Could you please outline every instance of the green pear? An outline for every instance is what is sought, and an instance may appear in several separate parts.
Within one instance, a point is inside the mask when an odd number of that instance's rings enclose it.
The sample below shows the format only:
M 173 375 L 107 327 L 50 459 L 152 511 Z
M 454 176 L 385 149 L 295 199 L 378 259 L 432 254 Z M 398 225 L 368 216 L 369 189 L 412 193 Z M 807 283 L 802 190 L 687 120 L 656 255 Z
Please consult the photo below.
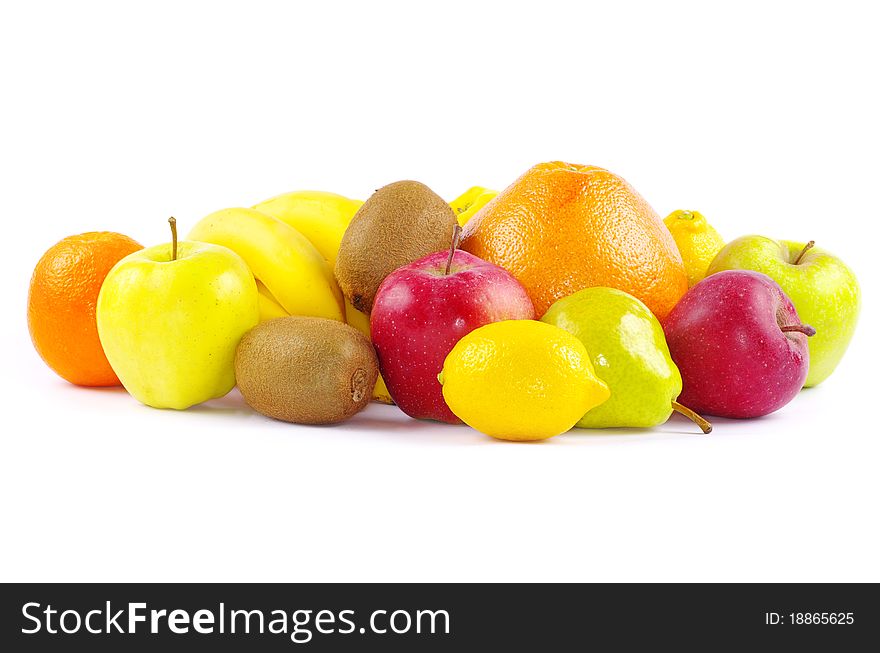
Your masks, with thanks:
M 695 421 L 706 434 L 711 430 L 711 424 L 675 401 L 682 391 L 682 378 L 671 358 L 661 325 L 643 302 L 625 292 L 607 287 L 593 287 L 585 289 L 559 300 L 551 306 L 541 320 L 559 327 L 571 333 L 585 345 L 597 374 L 611 389 L 611 396 L 607 401 L 586 413 L 576 426 L 585 428 L 632 427 L 650 427 L 666 422 L 674 409 Z
M 828 252 L 814 246 L 814 242 L 804 243 L 788 241 L 778 241 L 760 236 L 745 236 L 730 242 L 718 253 L 707 270 L 707 275 L 726 270 L 750 270 L 764 273 L 778 283 L 794 305 L 800 319 L 815 328 L 817 334 L 809 339 L 810 365 L 805 387 L 816 386 L 832 373 L 843 356 L 855 330 L 860 308 L 860 288 L 854 273 L 838 258 Z

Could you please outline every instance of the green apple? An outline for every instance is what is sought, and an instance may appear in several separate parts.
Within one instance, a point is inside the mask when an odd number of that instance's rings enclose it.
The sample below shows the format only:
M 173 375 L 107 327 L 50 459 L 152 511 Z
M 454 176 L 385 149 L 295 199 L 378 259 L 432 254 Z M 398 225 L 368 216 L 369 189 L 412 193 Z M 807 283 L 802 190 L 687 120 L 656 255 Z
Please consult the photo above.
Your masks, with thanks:
M 816 335 L 809 339 L 810 365 L 805 387 L 816 386 L 831 374 L 843 356 L 855 330 L 860 308 L 860 288 L 854 273 L 837 257 L 809 243 L 775 240 L 760 236 L 745 236 L 728 243 L 716 256 L 708 268 L 708 275 L 725 270 L 752 270 L 766 274 L 779 284 L 791 300 L 802 322 L 816 328 Z
M 254 277 L 243 259 L 229 248 L 201 242 L 178 242 L 174 241 L 136 252 L 120 260 L 107 275 L 98 298 L 96 313 L 99 337 L 111 366 L 128 392 L 144 404 L 158 408 L 184 409 L 207 400 L 225 395 L 234 387 L 234 354 L 240 338 L 259 321 L 258 293 Z

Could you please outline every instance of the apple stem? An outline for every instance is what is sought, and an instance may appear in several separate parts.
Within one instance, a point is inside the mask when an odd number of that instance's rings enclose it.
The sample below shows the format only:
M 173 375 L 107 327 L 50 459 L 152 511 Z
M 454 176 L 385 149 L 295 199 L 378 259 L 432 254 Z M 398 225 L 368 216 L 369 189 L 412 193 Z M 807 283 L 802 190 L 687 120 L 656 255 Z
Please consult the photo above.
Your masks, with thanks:
M 177 259 L 178 245 L 178 238 L 177 233 L 176 220 L 174 217 L 170 217 L 168 220 L 171 229 L 172 237 L 172 255 L 171 260 L 173 261 Z
M 694 411 L 681 404 L 676 401 L 672 401 L 671 404 L 674 411 L 686 417 L 698 425 L 704 434 L 708 434 L 712 431 L 712 427 L 711 423 Z
M 803 324 L 797 324 L 793 325 L 780 326 L 782 332 L 798 332 L 810 337 L 816 335 L 816 329 L 809 325 Z
M 453 230 L 451 246 L 447 260 L 444 274 L 449 276 L 455 251 L 458 247 L 462 229 L 460 225 L 456 224 Z
M 792 265 L 798 265 L 804 256 L 807 252 L 809 250 L 815 246 L 815 240 L 811 240 L 805 244 L 803 248 L 794 261 Z

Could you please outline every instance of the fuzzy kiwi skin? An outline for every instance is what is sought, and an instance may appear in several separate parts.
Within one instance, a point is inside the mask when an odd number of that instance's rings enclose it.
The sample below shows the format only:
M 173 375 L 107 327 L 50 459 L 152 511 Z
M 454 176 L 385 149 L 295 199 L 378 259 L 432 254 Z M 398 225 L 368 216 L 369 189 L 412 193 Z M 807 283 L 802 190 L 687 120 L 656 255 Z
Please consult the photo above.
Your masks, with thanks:
M 302 424 L 329 424 L 344 421 L 363 409 L 370 402 L 378 373 L 378 362 L 372 344 L 362 333 L 344 323 L 324 318 L 289 316 L 266 321 L 256 326 L 243 337 L 236 350 L 235 369 L 237 384 L 244 399 L 254 410 L 275 419 Z
M 363 204 L 352 219 L 342 239 L 335 267 L 335 276 L 343 293 L 359 311 L 369 313 L 379 286 L 387 275 L 400 267 L 432 253 L 449 248 L 454 228 L 458 223 L 453 208 L 424 184 L 414 181 L 399 181 L 380 188 Z

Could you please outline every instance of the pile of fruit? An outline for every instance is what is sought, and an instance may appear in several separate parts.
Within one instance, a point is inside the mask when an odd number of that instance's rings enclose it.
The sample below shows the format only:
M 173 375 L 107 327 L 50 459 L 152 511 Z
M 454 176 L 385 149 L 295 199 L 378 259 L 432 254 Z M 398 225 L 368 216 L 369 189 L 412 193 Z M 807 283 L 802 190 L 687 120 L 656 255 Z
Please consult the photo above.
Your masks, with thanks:
M 272 418 L 308 425 L 345 421 L 372 400 L 392 404 L 413 418 L 466 424 L 495 438 L 538 441 L 578 428 L 652 427 L 681 412 L 708 434 L 710 416 L 751 419 L 785 406 L 805 386 L 817 385 L 832 373 L 847 348 L 857 321 L 861 294 L 854 274 L 841 260 L 809 243 L 746 236 L 726 244 L 698 212 L 676 211 L 663 220 L 623 178 L 601 168 L 554 162 L 534 166 L 499 194 L 476 186 L 449 204 L 418 181 L 400 181 L 380 188 L 365 203 L 324 192 L 290 192 L 252 207 L 222 210 L 201 219 L 181 242 L 171 218 L 172 242 L 146 249 L 118 232 L 92 232 L 66 238 L 46 252 L 33 272 L 28 301 L 28 323 L 34 346 L 48 365 L 67 381 L 83 386 L 121 385 L 148 407 L 182 409 L 226 394 L 236 385 L 249 406 Z

